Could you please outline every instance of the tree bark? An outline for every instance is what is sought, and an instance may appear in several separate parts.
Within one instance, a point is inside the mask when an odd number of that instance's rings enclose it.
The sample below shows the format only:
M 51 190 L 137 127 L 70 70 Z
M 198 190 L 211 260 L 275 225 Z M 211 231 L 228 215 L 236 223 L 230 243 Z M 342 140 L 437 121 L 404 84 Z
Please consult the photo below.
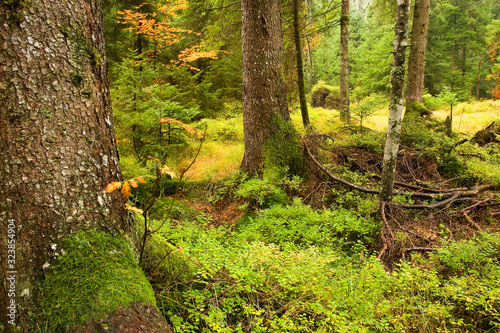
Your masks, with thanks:
M 350 121 L 349 89 L 349 54 L 348 50 L 349 40 L 349 22 L 350 18 L 349 11 L 349 0 L 342 0 L 341 3 L 340 35 L 340 117 L 342 121 L 346 122 Z
M 279 0 L 242 0 L 242 41 L 243 63 L 242 75 L 243 91 L 243 102 L 244 144 L 245 145 L 244 156 L 241 168 L 251 174 L 262 174 L 264 165 L 264 147 L 267 142 L 283 123 L 291 123 L 286 100 L 286 89 L 284 81 L 282 60 L 283 48 L 283 41 L 281 25 L 281 4 Z
M 423 103 L 424 74 L 425 64 L 425 55 L 427 44 L 427 39 L 429 20 L 430 4 L 430 0 L 416 0 L 415 3 L 413 15 L 413 23 L 411 35 L 411 42 L 408 67 L 408 79 L 407 86 L 406 105 L 408 105 L 412 102 L 417 101 Z
M 391 77 L 391 100 L 389 108 L 390 113 L 389 115 L 387 133 L 384 152 L 383 167 L 381 178 L 381 189 L 379 197 L 380 201 L 384 202 L 388 202 L 392 201 L 394 185 L 394 180 L 401 129 L 401 122 L 403 111 L 403 102 L 405 74 L 407 40 L 410 0 L 398 0 L 397 4 L 396 15 L 395 33 Z
M 302 118 L 304 127 L 307 127 L 310 123 L 306 99 L 304 79 L 304 70 L 302 52 L 300 30 L 299 5 L 299 0 L 293 0 L 293 7 L 294 29 L 294 39 L 296 50 L 297 77 L 297 83 L 299 91 L 299 98 Z
M 119 193 L 109 196 L 103 191 L 108 183 L 121 180 L 111 110 L 101 13 L 97 0 L 32 0 L 18 2 L 14 5 L 0 4 L 0 127 L 0 207 L 0 266 L 0 318 L 5 330 L 37 331 L 36 324 L 43 328 L 47 320 L 42 313 L 43 293 L 40 288 L 46 277 L 47 265 L 54 262 L 54 250 L 64 239 L 80 230 L 99 229 L 118 237 L 127 236 L 132 228 Z M 139 309 L 138 316 L 149 317 Z M 122 327 L 128 327 L 125 320 Z

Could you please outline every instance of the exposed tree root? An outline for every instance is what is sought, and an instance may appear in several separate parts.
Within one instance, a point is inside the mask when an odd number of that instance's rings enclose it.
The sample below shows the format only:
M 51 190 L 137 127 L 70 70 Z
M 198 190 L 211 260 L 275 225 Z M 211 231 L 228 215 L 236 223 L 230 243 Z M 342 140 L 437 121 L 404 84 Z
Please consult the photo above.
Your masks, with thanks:
M 480 193 L 494 189 L 492 185 L 479 185 L 471 187 L 443 188 L 453 180 L 443 178 L 439 173 L 438 166 L 432 159 L 419 152 L 404 150 L 398 156 L 400 163 L 397 170 L 399 174 L 395 183 L 397 190 L 393 193 L 412 197 L 417 202 L 413 205 L 381 202 L 378 213 L 383 222 L 377 247 L 378 257 L 388 269 L 392 269 L 393 263 L 402 260 L 410 260 L 417 253 L 424 256 L 433 251 L 440 245 L 440 239 L 465 239 L 473 237 L 478 231 L 500 231 L 500 224 L 494 222 L 499 220 L 500 212 L 498 208 L 500 203 L 493 194 L 480 198 Z M 377 187 L 380 171 L 380 162 L 377 154 L 356 148 L 348 149 L 344 147 L 329 150 L 334 162 L 348 166 L 350 170 L 370 173 L 372 184 L 366 187 L 358 185 L 337 176 L 330 169 L 319 162 L 316 149 L 323 147 L 312 137 L 310 142 L 303 139 L 304 155 L 306 152 L 313 168 L 319 173 L 326 174 L 331 182 L 359 192 L 378 195 L 379 191 Z M 311 188 L 311 193 L 305 198 L 321 198 L 321 204 L 325 204 L 320 192 L 324 192 L 328 183 L 318 174 L 319 183 Z M 422 203 L 423 199 L 431 203 Z

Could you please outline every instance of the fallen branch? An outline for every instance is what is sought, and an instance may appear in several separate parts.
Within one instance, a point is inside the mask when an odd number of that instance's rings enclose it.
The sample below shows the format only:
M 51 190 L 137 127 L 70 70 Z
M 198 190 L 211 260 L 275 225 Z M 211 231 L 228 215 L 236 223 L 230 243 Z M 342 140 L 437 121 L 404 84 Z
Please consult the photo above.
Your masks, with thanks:
M 304 145 L 308 154 L 310 157 L 320 169 L 324 171 L 329 177 L 336 181 L 349 187 L 365 193 L 375 194 L 379 194 L 378 190 L 371 189 L 362 187 L 351 183 L 334 175 L 324 166 L 316 159 L 309 149 L 307 145 L 304 140 Z
M 482 186 L 475 187 L 466 191 L 459 191 L 455 192 L 448 198 L 442 201 L 432 204 L 427 205 L 425 204 L 420 205 L 416 205 L 398 204 L 392 203 L 390 205 L 404 208 L 417 209 L 433 209 L 441 207 L 446 205 L 460 198 L 463 198 L 469 196 L 474 196 L 481 192 L 489 189 L 493 187 L 492 185 L 480 185 Z
M 489 197 L 484 200 L 478 202 L 470 206 L 464 208 L 459 211 L 462 213 L 466 212 L 473 208 L 478 206 L 489 201 L 493 199 L 493 197 Z
M 469 217 L 467 213 L 465 211 L 461 213 L 463 214 L 463 215 L 469 223 L 475 227 L 478 231 L 482 231 L 482 229 L 477 223 L 473 221 L 471 217 Z
M 436 249 L 427 247 L 411 247 L 413 248 L 408 248 L 404 251 L 406 252 L 423 251 L 436 251 Z
M 418 209 L 432 209 L 444 206 L 458 199 L 471 195 L 476 195 L 480 192 L 487 190 L 493 187 L 492 185 L 483 185 L 469 189 L 464 189 L 464 188 L 444 190 L 438 193 L 433 194 L 417 192 L 395 192 L 396 195 L 409 195 L 412 197 L 416 197 L 432 199 L 446 198 L 447 199 L 434 204 L 424 205 L 426 204 L 418 205 L 392 204 L 391 205 L 405 208 Z M 322 170 L 332 179 L 335 181 L 358 191 L 371 194 L 379 194 L 379 190 L 371 189 L 356 185 L 334 175 L 314 157 L 304 139 L 304 146 L 308 154 L 315 164 Z

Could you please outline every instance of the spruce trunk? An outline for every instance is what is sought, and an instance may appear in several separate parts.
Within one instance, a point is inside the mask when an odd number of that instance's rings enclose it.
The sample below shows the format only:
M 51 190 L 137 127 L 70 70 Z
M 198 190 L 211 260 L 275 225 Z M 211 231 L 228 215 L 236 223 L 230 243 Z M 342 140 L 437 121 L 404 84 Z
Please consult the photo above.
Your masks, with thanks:
M 108 195 L 104 190 L 107 184 L 121 180 L 110 101 L 101 12 L 97 0 L 78 1 L 64 0 L 33 0 L 29 1 L 1 2 L 0 7 L 0 70 L 0 144 L 2 148 L 0 152 L 0 255 L 2 259 L 0 273 L 0 319 L 6 331 L 37 332 L 37 323 L 42 331 L 47 323 L 50 331 L 75 331 L 85 326 L 78 308 L 65 308 L 64 300 L 72 296 L 61 290 L 54 297 L 52 305 L 45 301 L 49 291 L 42 288 L 50 276 L 54 277 L 52 268 L 58 264 L 58 256 L 64 256 L 61 247 L 83 230 L 96 233 L 107 239 L 120 240 L 127 258 L 133 258 L 130 248 L 122 239 L 130 235 L 132 228 L 119 193 Z M 124 331 L 141 320 L 150 332 L 168 331 L 168 327 L 153 304 L 142 303 L 141 297 L 132 295 L 128 304 L 121 304 L 121 311 L 111 307 L 108 312 L 109 332 L 116 331 L 111 321 L 123 315 L 120 321 Z M 54 326 L 59 317 L 52 317 L 46 306 L 69 313 L 69 320 L 62 326 Z M 75 283 L 67 283 L 65 287 L 78 289 L 80 281 L 79 269 L 65 271 L 66 277 Z M 78 305 L 83 308 L 93 303 L 93 298 L 86 298 Z M 103 320 L 103 316 L 94 318 L 91 311 L 88 323 Z M 150 299 L 154 303 L 154 295 L 148 283 Z M 122 287 L 127 290 L 128 282 L 124 282 Z M 90 286 L 81 286 L 82 293 Z M 110 256 L 106 251 L 104 260 Z
M 408 67 L 408 81 L 407 86 L 406 105 L 416 101 L 423 103 L 424 74 L 425 64 L 425 55 L 427 44 L 427 37 L 429 21 L 430 4 L 430 0 L 416 0 L 414 8 L 412 32 L 411 33 L 411 42 Z
M 264 151 L 269 139 L 281 128 L 291 123 L 286 100 L 286 91 L 282 61 L 283 51 L 283 43 L 281 17 L 281 2 L 277 0 L 242 0 L 242 36 L 243 70 L 242 74 L 243 90 L 243 102 L 244 142 L 245 147 L 243 160 L 241 168 L 248 173 L 262 175 L 265 157 Z M 279 140 L 286 146 L 289 136 L 285 135 Z

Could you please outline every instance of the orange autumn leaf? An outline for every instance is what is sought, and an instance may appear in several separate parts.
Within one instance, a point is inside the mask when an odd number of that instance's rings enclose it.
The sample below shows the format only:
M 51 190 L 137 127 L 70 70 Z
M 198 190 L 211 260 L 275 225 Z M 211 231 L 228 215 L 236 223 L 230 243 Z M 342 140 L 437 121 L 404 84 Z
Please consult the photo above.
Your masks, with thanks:
M 112 182 L 106 186 L 105 191 L 108 193 L 110 193 L 114 191 L 120 187 L 122 183 L 120 182 Z
M 197 131 L 193 128 L 189 126 L 178 120 L 177 120 L 167 117 L 160 119 L 159 123 L 162 124 L 162 123 L 177 124 L 182 125 L 186 131 L 192 134 L 197 135 Z
M 125 200 L 126 200 L 130 197 L 131 193 L 131 188 L 128 182 L 124 182 L 122 188 L 122 195 Z
M 143 214 L 143 210 L 136 207 L 132 206 L 128 204 L 125 204 L 125 209 L 136 212 L 138 214 Z
M 146 182 L 143 177 L 137 177 L 136 180 L 143 184 L 147 183 Z
M 133 188 L 137 188 L 138 186 L 138 184 L 136 180 L 135 179 L 131 179 L 129 182 L 130 184 Z

